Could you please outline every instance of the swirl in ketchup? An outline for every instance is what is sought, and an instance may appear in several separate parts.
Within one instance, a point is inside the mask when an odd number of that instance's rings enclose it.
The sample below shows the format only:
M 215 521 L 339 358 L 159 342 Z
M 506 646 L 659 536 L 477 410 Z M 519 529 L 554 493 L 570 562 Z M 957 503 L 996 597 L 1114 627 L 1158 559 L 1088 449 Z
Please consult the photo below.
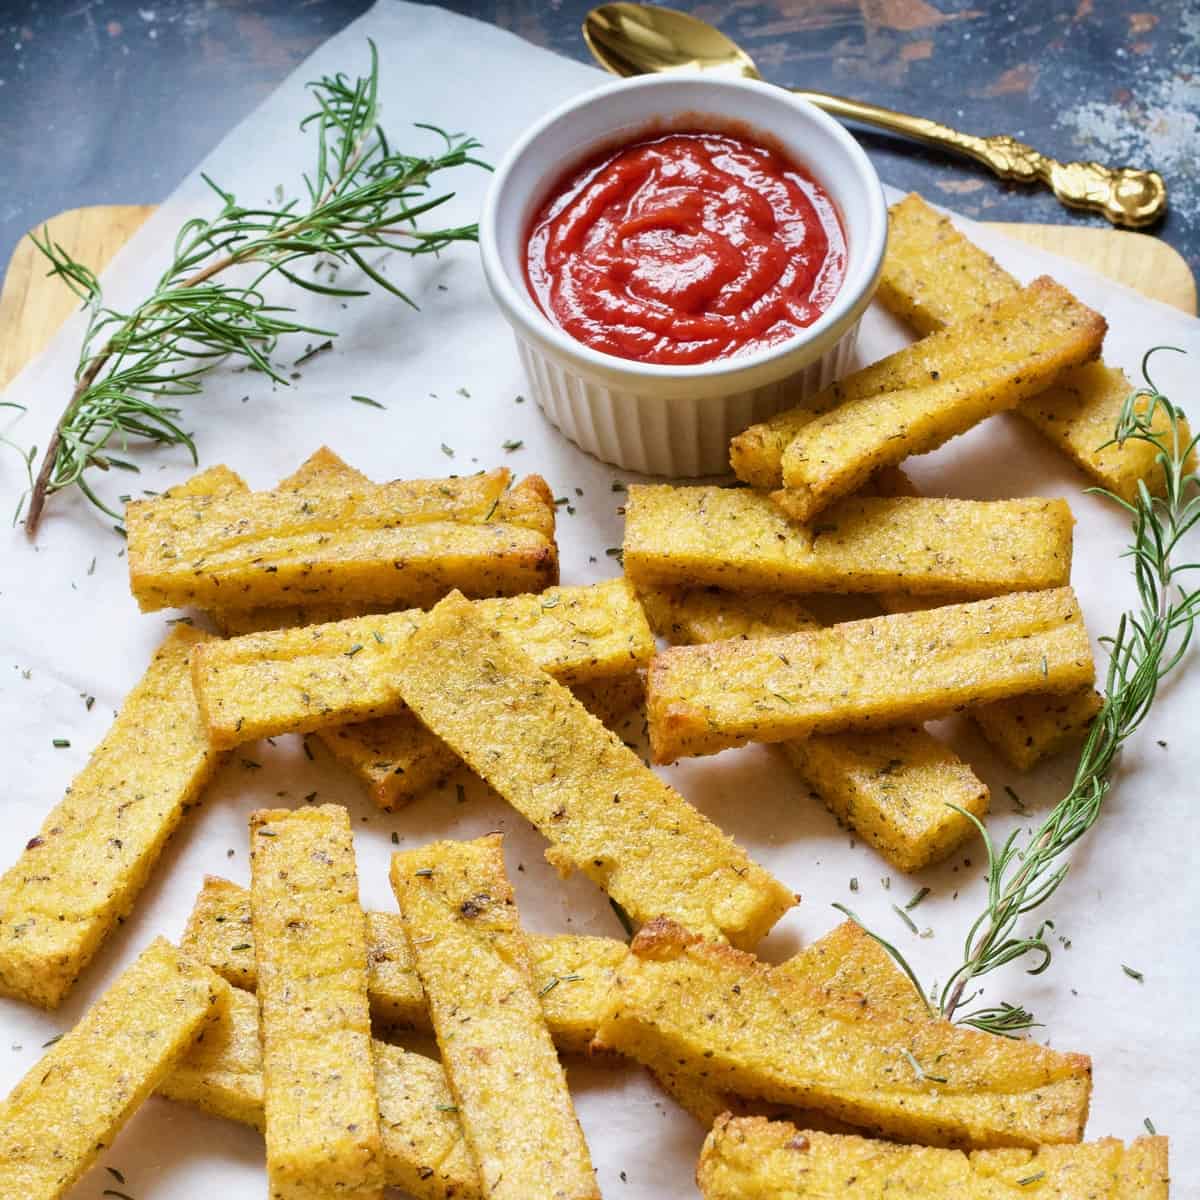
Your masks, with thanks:
M 601 352 L 646 363 L 686 365 L 743 355 L 777 344 L 813 323 L 830 305 L 845 277 L 847 253 L 843 229 L 829 195 L 810 175 L 776 151 L 729 133 L 682 132 L 644 138 L 592 160 L 560 180 L 534 219 L 527 242 L 527 286 L 546 315 L 577 340 Z

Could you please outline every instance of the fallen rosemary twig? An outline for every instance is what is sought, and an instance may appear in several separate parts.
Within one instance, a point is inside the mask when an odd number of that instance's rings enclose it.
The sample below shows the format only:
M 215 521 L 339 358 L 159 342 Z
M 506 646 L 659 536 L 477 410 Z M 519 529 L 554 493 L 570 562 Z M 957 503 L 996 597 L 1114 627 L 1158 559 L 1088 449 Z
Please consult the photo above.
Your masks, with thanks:
M 280 334 L 305 332 L 327 339 L 334 334 L 293 320 L 292 309 L 267 302 L 262 285 L 276 273 L 305 290 L 344 298 L 368 294 L 333 282 L 339 265 L 355 267 L 371 281 L 411 305 L 412 301 L 367 258 L 382 250 L 416 254 L 436 252 L 454 242 L 476 240 L 475 224 L 428 231 L 416 227 L 416 219 L 448 201 L 454 193 L 430 194 L 431 180 L 440 172 L 464 165 L 487 166 L 472 156 L 477 141 L 421 124 L 444 144 L 432 157 L 415 157 L 392 150 L 378 119 L 378 55 L 372 42 L 369 74 L 352 81 L 340 73 L 309 85 L 317 108 L 301 121 L 301 129 L 316 126 L 316 164 L 312 175 L 305 175 L 306 203 L 280 201 L 275 207 L 251 208 L 205 177 L 222 204 L 215 217 L 189 219 L 178 232 L 172 260 L 149 298 L 127 313 L 106 307 L 97 276 L 50 239 L 48 229 L 32 239 L 58 277 L 79 296 L 90 313 L 72 396 L 50 439 L 30 490 L 25 525 L 31 537 L 36 531 L 48 496 L 75 485 L 102 511 L 119 520 L 84 477 L 90 469 L 139 469 L 109 450 L 125 451 L 134 440 L 187 447 L 195 460 L 197 451 L 173 400 L 201 391 L 200 378 L 220 362 L 233 357 L 284 385 L 289 381 L 269 361 Z M 260 268 L 245 282 L 217 281 L 223 273 L 236 266 Z M 299 260 L 312 260 L 310 276 L 298 274 Z
M 1132 541 L 1124 556 L 1131 559 L 1140 605 L 1122 616 L 1114 636 L 1100 639 L 1110 653 L 1102 705 L 1083 748 L 1071 788 L 1024 844 L 1017 830 L 998 849 L 979 819 L 958 808 L 981 831 L 987 854 L 988 903 L 966 935 L 962 962 L 942 987 L 938 1003 L 941 1016 L 994 1033 L 1013 1036 L 1037 1024 L 1024 1006 L 1003 1003 L 961 1013 L 976 995 L 975 981 L 1007 963 L 1035 956 L 1028 973 L 1038 975 L 1049 966 L 1052 954 L 1045 934 L 1054 924 L 1045 918 L 1032 930 L 1018 928 L 1022 919 L 1048 901 L 1068 875 L 1069 865 L 1060 857 L 1096 823 L 1111 782 L 1110 772 L 1118 751 L 1148 715 L 1161 681 L 1183 661 L 1200 609 L 1200 588 L 1184 585 L 1200 568 L 1200 561 L 1178 561 L 1184 536 L 1200 522 L 1200 480 L 1192 460 L 1200 437 L 1189 437 L 1182 413 L 1155 386 L 1147 370 L 1152 351 L 1142 360 L 1146 386 L 1128 397 L 1111 444 L 1134 440 L 1152 444 L 1164 476 L 1163 495 L 1151 495 L 1143 483 L 1132 504 L 1102 489 L 1092 489 L 1124 507 L 1132 517 Z M 916 972 L 895 946 L 872 933 L 904 970 L 924 998 Z M 857 921 L 858 917 L 840 905 L 834 905 Z

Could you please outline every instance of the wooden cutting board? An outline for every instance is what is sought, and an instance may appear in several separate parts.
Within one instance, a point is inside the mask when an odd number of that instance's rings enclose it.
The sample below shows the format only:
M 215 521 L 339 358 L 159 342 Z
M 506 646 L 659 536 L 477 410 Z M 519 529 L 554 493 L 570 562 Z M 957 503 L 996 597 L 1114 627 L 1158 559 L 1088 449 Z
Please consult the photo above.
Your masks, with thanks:
M 1071 258 L 1148 296 L 1195 315 L 1197 309 L 1197 285 L 1185 260 L 1171 247 L 1150 235 L 1082 226 L 996 223 L 993 227 L 1028 244 Z M 0 390 L 45 346 L 78 302 L 62 282 L 46 276 L 44 259 L 26 237 L 14 251 L 0 294 Z M 93 206 L 66 211 L 48 221 L 51 237 L 73 256 L 98 273 L 150 215 L 155 206 Z

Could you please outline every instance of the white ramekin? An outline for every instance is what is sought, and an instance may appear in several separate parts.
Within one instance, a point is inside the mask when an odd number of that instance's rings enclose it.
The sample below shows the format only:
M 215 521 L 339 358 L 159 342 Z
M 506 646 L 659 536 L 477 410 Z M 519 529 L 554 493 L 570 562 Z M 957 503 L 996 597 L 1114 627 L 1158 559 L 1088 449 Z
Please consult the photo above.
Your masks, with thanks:
M 512 328 L 533 396 L 551 421 L 582 449 L 620 467 L 653 475 L 696 476 L 727 473 L 729 439 L 750 425 L 793 405 L 846 372 L 861 318 L 876 287 L 886 242 L 887 211 L 880 181 L 863 150 L 837 122 L 813 106 L 770 84 L 686 75 L 647 77 L 610 83 L 565 103 L 542 118 L 515 143 L 497 169 L 485 202 L 479 230 L 483 267 L 492 294 Z M 533 216 L 554 183 L 593 152 L 651 132 L 726 126 L 758 131 L 808 169 L 828 191 L 842 219 L 848 243 L 847 275 L 830 308 L 811 326 L 785 342 L 753 354 L 691 366 L 644 364 L 601 353 L 575 340 L 544 315 L 528 292 L 524 271 L 526 241 Z

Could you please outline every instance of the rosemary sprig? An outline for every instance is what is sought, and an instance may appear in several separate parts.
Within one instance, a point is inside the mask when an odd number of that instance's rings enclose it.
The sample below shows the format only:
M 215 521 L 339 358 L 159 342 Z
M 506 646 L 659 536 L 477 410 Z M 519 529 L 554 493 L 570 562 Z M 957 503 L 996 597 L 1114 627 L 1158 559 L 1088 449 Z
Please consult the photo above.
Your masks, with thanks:
M 274 274 L 312 293 L 347 298 L 369 293 L 335 283 L 339 266 L 355 267 L 373 283 L 412 305 L 412 300 L 380 271 L 377 252 L 435 253 L 453 243 L 477 239 L 475 224 L 427 231 L 417 228 L 416 220 L 450 200 L 453 192 L 434 193 L 431 181 L 441 172 L 466 165 L 487 167 L 471 153 L 480 146 L 474 139 L 418 124 L 442 142 L 439 153 L 419 158 L 393 150 L 379 122 L 377 50 L 371 42 L 369 73 L 352 81 L 340 73 L 309 84 L 316 109 L 300 122 L 301 129 L 316 129 L 316 163 L 304 180 L 306 200 L 280 201 L 275 207 L 247 207 L 205 175 L 221 206 L 214 217 L 187 220 L 177 235 L 172 259 L 150 297 L 126 313 L 106 306 L 97 276 L 52 240 L 47 229 L 32 238 L 56 275 L 78 296 L 90 313 L 70 400 L 49 442 L 30 492 L 25 528 L 35 534 L 48 496 L 75 485 L 98 509 L 119 520 L 119 515 L 101 500 L 84 474 L 93 469 L 139 469 L 111 452 L 111 447 L 125 453 L 134 441 L 186 446 L 196 461 L 195 443 L 182 424 L 177 399 L 200 392 L 202 377 L 220 363 L 233 358 L 284 386 L 289 381 L 269 360 L 280 335 L 303 332 L 329 339 L 335 333 L 296 321 L 291 308 L 268 302 L 263 286 Z M 248 268 L 231 281 L 217 279 L 234 267 Z M 302 275 L 301 260 L 311 260 L 311 269 Z
M 1096 823 L 1111 785 L 1111 770 L 1118 751 L 1149 714 L 1161 681 L 1183 661 L 1200 611 L 1200 587 L 1190 585 L 1200 561 L 1178 561 L 1184 537 L 1200 523 L 1200 480 L 1193 462 L 1200 436 L 1188 438 L 1183 412 L 1158 391 L 1149 373 L 1151 350 L 1141 365 L 1146 384 L 1126 400 L 1110 445 L 1139 440 L 1152 446 L 1164 478 L 1162 495 L 1152 495 L 1141 481 L 1133 503 L 1102 489 L 1090 489 L 1120 504 L 1131 516 L 1132 542 L 1122 556 L 1131 560 L 1139 597 L 1137 607 L 1123 615 L 1113 636 L 1101 639 L 1109 654 L 1102 705 L 1084 745 L 1071 787 L 1043 822 L 1022 844 L 1018 829 L 998 848 L 975 815 L 953 805 L 978 827 L 987 852 L 988 904 L 967 932 L 961 965 L 949 976 L 938 998 L 941 1016 L 993 1033 L 1014 1036 L 1036 1025 L 1033 1015 L 1020 1005 L 1003 1004 L 960 1012 L 979 992 L 970 990 L 978 979 L 1008 963 L 1033 958 L 1028 974 L 1040 974 L 1050 965 L 1052 954 L 1046 935 L 1054 923 L 1044 919 L 1033 931 L 1021 927 L 1021 919 L 1048 902 L 1070 872 L 1061 856 Z M 872 934 L 884 946 L 916 985 L 917 974 L 897 947 Z

